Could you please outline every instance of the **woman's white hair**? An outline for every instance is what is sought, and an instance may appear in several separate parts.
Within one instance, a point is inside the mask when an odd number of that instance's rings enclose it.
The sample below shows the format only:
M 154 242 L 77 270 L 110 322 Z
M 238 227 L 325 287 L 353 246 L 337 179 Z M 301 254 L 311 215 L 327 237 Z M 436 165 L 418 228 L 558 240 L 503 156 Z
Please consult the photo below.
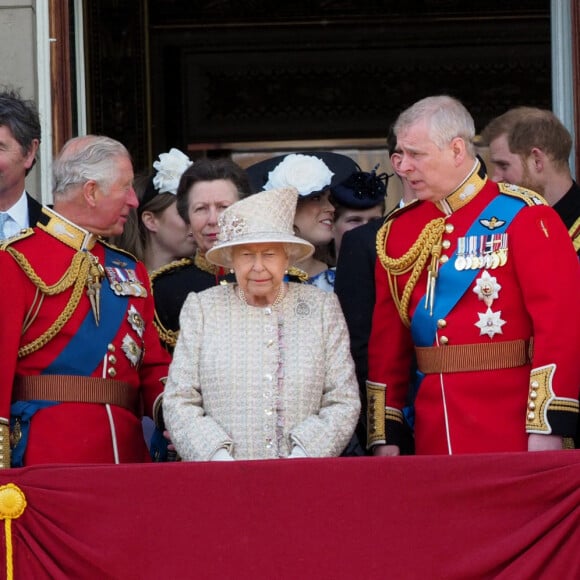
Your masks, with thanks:
M 272 245 L 282 245 L 285 253 L 289 260 L 289 264 L 293 264 L 296 258 L 296 257 L 300 255 L 300 249 L 296 246 L 292 244 L 280 242 L 276 242 Z M 233 252 L 234 248 L 244 246 L 241 243 L 240 245 L 223 248 L 222 253 L 224 258 L 227 262 L 231 263 L 233 258 Z
M 422 120 L 426 120 L 430 129 L 430 137 L 439 149 L 443 149 L 456 137 L 462 138 L 470 155 L 475 156 L 476 152 L 474 144 L 475 128 L 473 117 L 460 101 L 448 95 L 439 95 L 425 98 L 417 102 L 401 113 L 394 125 L 393 130 L 397 136 L 404 130 Z

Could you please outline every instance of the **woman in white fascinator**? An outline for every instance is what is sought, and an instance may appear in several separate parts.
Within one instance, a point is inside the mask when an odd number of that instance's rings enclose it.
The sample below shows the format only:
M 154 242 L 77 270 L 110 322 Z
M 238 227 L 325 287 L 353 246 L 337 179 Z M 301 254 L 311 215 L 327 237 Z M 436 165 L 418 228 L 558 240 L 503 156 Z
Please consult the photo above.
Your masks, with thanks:
M 167 153 L 162 153 L 152 166 L 156 172 L 152 175 L 140 176 L 135 179 L 135 188 L 139 201 L 138 209 L 132 211 L 121 235 L 111 240 L 116 245 L 130 252 L 146 265 L 148 271 L 151 275 L 164 266 L 176 260 L 193 257 L 195 250 L 195 241 L 191 232 L 191 228 L 178 213 L 176 203 L 176 194 L 181 174 L 194 163 L 180 150 L 173 148 Z

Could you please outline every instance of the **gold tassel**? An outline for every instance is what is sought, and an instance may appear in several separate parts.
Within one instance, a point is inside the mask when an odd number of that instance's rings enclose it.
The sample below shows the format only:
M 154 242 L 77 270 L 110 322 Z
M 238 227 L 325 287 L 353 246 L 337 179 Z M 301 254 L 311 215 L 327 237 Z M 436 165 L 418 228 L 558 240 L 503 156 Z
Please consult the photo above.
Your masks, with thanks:
M 97 257 L 88 252 L 87 253 L 88 259 L 91 261 L 87 275 L 86 287 L 87 285 L 87 294 L 89 299 L 96 324 L 98 327 L 100 318 L 100 302 L 101 280 L 104 276 L 104 270 Z

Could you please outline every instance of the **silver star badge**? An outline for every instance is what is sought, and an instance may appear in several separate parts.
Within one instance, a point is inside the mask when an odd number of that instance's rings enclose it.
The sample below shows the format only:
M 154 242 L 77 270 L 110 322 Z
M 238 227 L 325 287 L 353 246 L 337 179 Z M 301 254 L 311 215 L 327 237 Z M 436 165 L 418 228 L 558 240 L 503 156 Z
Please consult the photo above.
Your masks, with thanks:
M 134 331 L 142 338 L 143 336 L 145 324 L 143 319 L 141 315 L 132 304 L 128 312 L 127 317 L 130 324 Z
M 495 334 L 503 334 L 501 327 L 507 322 L 501 319 L 501 311 L 493 312 L 488 306 L 486 313 L 478 313 L 479 321 L 474 324 L 480 329 L 480 335 L 487 335 L 491 338 L 493 338 Z
M 501 289 L 501 285 L 497 283 L 496 277 L 491 276 L 487 270 L 484 270 L 481 276 L 477 279 L 476 284 L 473 289 L 473 292 L 477 294 L 479 299 L 483 301 L 487 307 L 491 307 L 493 300 L 498 298 L 498 294 Z
M 122 349 L 125 354 L 129 360 L 133 367 L 137 367 L 141 360 L 142 354 L 142 350 L 130 335 L 127 334 L 123 339 L 122 344 Z

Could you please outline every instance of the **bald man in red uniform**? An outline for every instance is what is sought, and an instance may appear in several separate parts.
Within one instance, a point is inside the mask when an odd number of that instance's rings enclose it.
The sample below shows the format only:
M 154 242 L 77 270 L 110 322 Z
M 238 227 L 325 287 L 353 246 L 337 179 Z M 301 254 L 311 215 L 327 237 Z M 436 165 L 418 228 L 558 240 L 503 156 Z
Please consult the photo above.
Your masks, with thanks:
M 491 182 L 473 150 L 474 124 L 462 104 L 447 96 L 425 98 L 402 113 L 394 127 L 403 157 L 400 168 L 417 194 L 418 201 L 391 214 L 377 236 L 376 300 L 369 349 L 369 444 L 375 455 L 398 455 L 399 433 L 409 400 L 409 372 L 415 356 L 418 372 L 414 382 L 415 449 L 417 454 L 442 454 L 561 449 L 563 438 L 573 435 L 578 414 L 580 321 L 580 303 L 570 298 L 570 289 L 580 288 L 580 267 L 570 238 L 558 215 L 535 192 Z
M 149 457 L 141 426 L 141 414 L 156 415 L 169 362 L 168 354 L 162 349 L 153 322 L 154 307 L 146 269 L 130 255 L 106 244 L 104 238 L 121 232 L 128 213 L 138 203 L 133 188 L 133 170 L 129 154 L 123 145 L 105 137 L 85 136 L 68 141 L 54 165 L 55 180 L 54 211 L 45 207 L 37 226 L 6 242 L 0 253 L 0 269 L 3 278 L 0 287 L 0 428 L 3 434 L 2 467 L 8 467 L 10 454 L 15 467 L 46 463 L 118 463 L 147 461 Z M 9 420 L 11 452 L 7 449 Z

